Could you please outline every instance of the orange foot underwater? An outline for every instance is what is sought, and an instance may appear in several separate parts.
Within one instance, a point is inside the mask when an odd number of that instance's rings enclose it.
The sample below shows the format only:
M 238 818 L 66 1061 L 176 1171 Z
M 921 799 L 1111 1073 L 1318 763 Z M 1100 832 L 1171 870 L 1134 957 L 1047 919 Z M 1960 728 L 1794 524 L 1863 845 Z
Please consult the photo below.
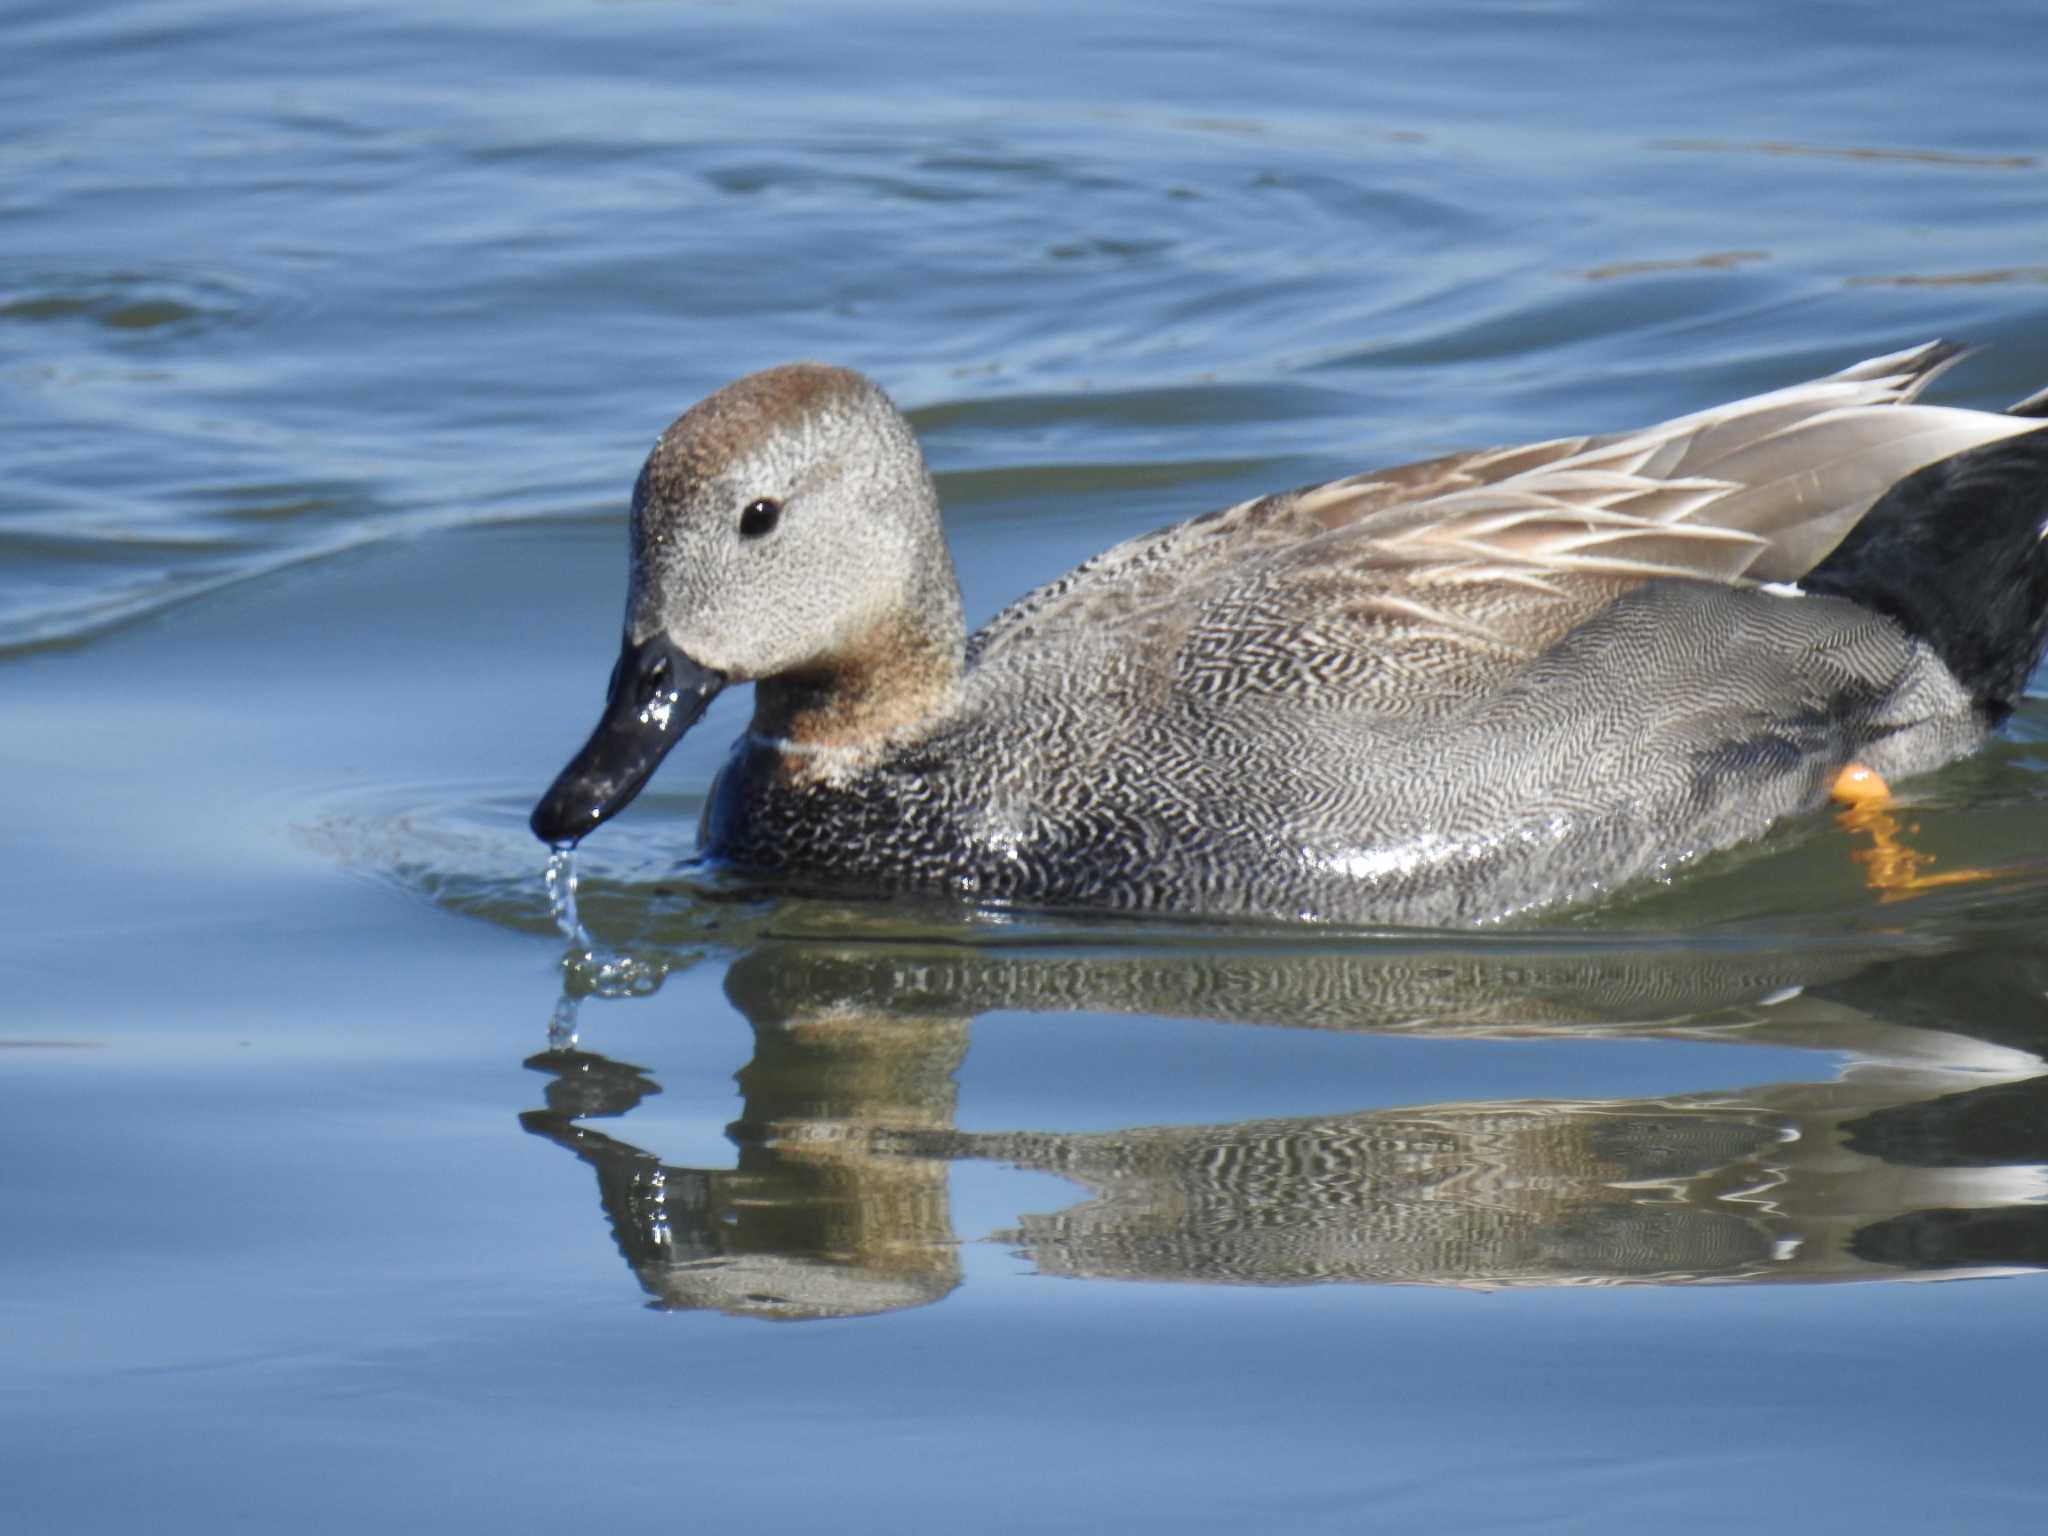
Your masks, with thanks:
M 1893 799 L 1887 783 L 1874 770 L 1854 762 L 1839 772 L 1830 788 L 1831 797 L 1847 806 L 1837 820 L 1851 833 L 1867 833 L 1873 842 L 1871 848 L 1851 855 L 1864 869 L 1866 884 L 1886 901 L 1901 899 L 1934 888 L 1963 884 L 1994 877 L 1995 870 L 1966 869 L 1937 873 L 1926 872 L 1936 858 L 1908 847 L 1903 838 L 1918 831 L 1918 826 L 1904 827 L 1887 809 Z

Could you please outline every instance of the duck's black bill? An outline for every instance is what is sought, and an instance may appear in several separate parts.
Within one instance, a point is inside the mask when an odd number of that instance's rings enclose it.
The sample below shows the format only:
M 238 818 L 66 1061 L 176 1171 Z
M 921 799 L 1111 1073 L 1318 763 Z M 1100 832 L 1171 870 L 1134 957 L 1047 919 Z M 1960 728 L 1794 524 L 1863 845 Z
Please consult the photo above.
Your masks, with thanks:
M 593 734 L 536 805 L 528 823 L 537 837 L 556 848 L 568 848 L 629 805 L 676 741 L 695 723 L 727 682 L 724 675 L 699 666 L 662 636 L 637 644 L 626 642 L 612 676 L 604 713 Z

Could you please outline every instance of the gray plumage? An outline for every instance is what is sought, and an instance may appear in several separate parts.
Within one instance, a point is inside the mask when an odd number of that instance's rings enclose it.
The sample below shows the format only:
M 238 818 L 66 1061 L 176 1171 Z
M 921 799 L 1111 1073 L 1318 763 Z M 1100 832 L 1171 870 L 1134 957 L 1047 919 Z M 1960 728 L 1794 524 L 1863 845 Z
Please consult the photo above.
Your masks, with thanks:
M 1125 542 L 1017 602 L 967 638 L 931 483 L 909 428 L 875 385 L 848 371 L 801 363 L 741 379 L 680 418 L 656 446 L 636 488 L 626 662 L 656 645 L 709 682 L 756 681 L 756 713 L 706 807 L 704 852 L 734 867 L 791 883 L 872 893 L 941 892 L 984 903 L 1399 924 L 1470 924 L 1591 898 L 1760 834 L 1781 817 L 1815 808 L 1851 760 L 1894 780 L 1957 757 L 1982 735 L 1981 712 L 1926 640 L 1848 599 L 1792 589 L 1894 485 L 1920 467 L 2037 427 L 2033 420 L 1910 403 L 1957 349 L 1936 344 L 1640 431 L 1462 455 L 1262 498 Z M 572 841 L 635 793 L 652 760 L 576 820 L 559 811 L 574 763 L 534 819 L 550 841 Z M 615 680 L 612 715 L 671 726 L 660 674 L 636 702 Z M 772 507 L 769 531 L 741 531 L 742 508 Z

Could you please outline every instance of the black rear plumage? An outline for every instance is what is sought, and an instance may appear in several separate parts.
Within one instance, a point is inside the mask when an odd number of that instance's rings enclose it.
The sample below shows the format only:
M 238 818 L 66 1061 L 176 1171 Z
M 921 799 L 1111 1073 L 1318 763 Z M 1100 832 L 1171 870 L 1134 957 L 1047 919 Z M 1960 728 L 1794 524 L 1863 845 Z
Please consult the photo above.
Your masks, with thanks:
M 1800 584 L 1808 593 L 1840 595 L 1892 618 L 1932 647 L 1994 725 L 2012 711 L 2048 640 L 2048 545 L 2042 537 L 2048 518 L 2048 427 L 1968 450 L 1925 467 L 1895 484 L 1837 547 Z

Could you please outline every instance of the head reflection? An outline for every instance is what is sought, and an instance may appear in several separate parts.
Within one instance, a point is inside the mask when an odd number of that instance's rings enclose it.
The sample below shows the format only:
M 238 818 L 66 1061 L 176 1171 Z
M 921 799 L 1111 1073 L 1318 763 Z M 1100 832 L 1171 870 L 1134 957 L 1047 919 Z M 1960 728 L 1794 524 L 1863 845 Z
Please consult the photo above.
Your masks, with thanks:
M 733 961 L 725 990 L 755 1029 L 731 1169 L 681 1168 L 591 1127 L 660 1090 L 641 1069 L 560 1044 L 526 1063 L 549 1076 L 546 1105 L 521 1121 L 592 1166 L 617 1245 L 656 1306 L 785 1319 L 857 1316 L 928 1305 L 961 1283 L 946 1184 L 951 1164 L 978 1159 L 1058 1175 L 1076 1185 L 1075 1203 L 994 1234 L 1045 1273 L 1072 1277 L 1253 1285 L 1386 1282 L 1468 1286 L 1825 1282 L 1992 1274 L 2048 1266 L 2048 1213 L 2038 1166 L 2048 1162 L 2048 966 L 2002 950 L 1904 956 L 1836 947 L 1820 954 L 1635 950 L 1130 948 L 1079 954 L 988 947 L 775 942 Z M 1318 1116 L 1079 1133 L 955 1129 L 955 1082 L 975 1015 L 995 1010 L 1153 1013 L 1245 1023 L 1434 1036 L 1687 1037 L 1821 1048 L 1865 1059 L 1824 1079 L 1647 1099 L 1462 1102 Z

